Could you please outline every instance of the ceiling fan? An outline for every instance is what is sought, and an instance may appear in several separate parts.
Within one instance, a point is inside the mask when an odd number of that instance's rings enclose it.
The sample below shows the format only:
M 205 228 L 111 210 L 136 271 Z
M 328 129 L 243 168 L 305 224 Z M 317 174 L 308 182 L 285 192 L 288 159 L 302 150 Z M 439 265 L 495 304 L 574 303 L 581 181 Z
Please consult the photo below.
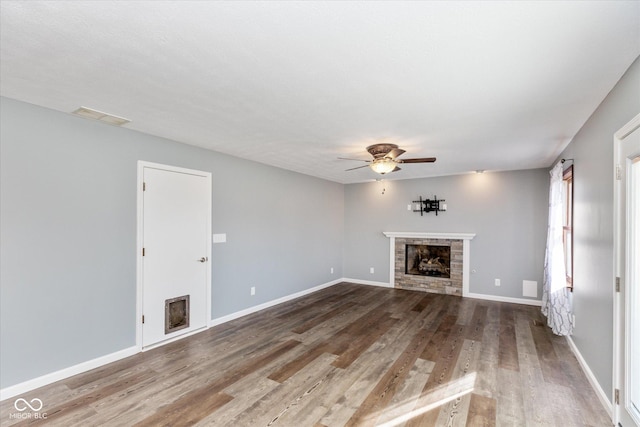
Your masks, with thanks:
M 367 160 L 339 157 L 339 159 L 346 160 L 352 160 L 363 161 L 369 164 L 367 165 L 346 169 L 346 171 L 369 167 L 374 171 L 382 175 L 400 170 L 397 164 L 404 163 L 408 164 L 413 163 L 432 163 L 436 161 L 435 157 L 400 159 L 397 158 L 407 151 L 405 151 L 394 144 L 384 143 L 379 143 L 367 147 L 366 150 L 373 156 L 373 160 Z

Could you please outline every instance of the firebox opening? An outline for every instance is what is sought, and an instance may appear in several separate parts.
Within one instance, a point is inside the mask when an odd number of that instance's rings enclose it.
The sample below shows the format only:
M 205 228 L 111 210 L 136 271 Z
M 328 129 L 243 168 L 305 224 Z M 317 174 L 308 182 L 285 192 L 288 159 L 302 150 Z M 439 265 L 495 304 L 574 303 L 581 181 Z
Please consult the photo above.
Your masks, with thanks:
M 189 327 L 189 304 L 190 296 L 188 295 L 165 300 L 165 334 L 171 333 Z
M 450 257 L 451 250 L 450 246 L 430 245 L 419 245 L 407 244 L 405 247 L 405 274 L 445 278 L 450 278 Z

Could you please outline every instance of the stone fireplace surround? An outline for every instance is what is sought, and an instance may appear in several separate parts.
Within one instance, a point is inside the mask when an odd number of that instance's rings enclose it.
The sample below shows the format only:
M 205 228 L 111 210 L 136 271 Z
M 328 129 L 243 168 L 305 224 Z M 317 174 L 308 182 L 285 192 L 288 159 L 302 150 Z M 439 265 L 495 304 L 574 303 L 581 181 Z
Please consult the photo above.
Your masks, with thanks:
M 390 239 L 390 286 L 395 288 L 416 290 L 420 291 L 464 296 L 469 293 L 470 253 L 470 240 L 475 237 L 475 233 L 448 233 L 426 232 L 383 232 L 384 235 Z M 410 275 L 405 274 L 405 244 L 429 244 L 451 246 L 451 278 L 440 278 Z

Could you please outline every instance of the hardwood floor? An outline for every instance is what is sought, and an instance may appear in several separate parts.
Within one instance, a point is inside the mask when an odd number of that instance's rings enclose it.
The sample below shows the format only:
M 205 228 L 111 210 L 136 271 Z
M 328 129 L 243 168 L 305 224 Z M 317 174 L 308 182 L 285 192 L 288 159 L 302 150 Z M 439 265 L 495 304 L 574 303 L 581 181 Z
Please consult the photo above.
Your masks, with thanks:
M 388 426 L 612 426 L 611 422 L 564 339 L 553 335 L 536 307 L 342 283 L 313 294 L 221 325 L 193 336 L 38 389 L 19 397 L 26 399 L 41 398 L 46 420 L 10 418 L 17 397 L 1 403 L 1 425 L 128 426 L 291 426 L 300 427 L 381 425 Z

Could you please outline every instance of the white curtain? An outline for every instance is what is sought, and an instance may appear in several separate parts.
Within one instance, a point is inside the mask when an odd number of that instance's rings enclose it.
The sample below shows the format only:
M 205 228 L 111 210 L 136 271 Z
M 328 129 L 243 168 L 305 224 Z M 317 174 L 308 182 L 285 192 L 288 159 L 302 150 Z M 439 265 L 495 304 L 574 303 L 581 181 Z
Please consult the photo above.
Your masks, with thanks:
M 564 210 L 563 206 L 564 196 L 563 173 L 562 163 L 558 162 L 550 172 L 551 178 L 549 196 L 549 218 L 544 270 L 542 305 L 542 312 L 547 318 L 547 323 L 554 333 L 558 335 L 571 335 L 574 326 L 571 303 L 571 296 L 566 284 L 566 277 L 563 242 L 563 218 Z

